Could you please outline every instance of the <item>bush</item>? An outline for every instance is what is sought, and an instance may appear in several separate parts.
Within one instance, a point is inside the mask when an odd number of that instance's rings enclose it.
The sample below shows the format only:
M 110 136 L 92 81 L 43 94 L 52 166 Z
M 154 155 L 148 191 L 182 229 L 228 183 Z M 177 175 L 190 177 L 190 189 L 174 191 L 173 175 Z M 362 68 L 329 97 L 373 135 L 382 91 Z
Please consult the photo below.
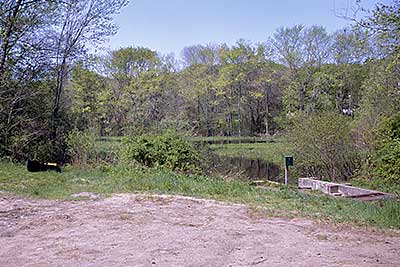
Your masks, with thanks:
M 90 132 L 74 131 L 69 134 L 67 139 L 68 149 L 67 151 L 69 160 L 73 165 L 79 165 L 83 166 L 90 165 L 102 165 L 112 163 L 116 163 L 118 160 L 118 146 L 111 146 L 104 142 L 99 141 L 97 135 Z
M 126 139 L 123 141 L 124 147 L 122 158 L 127 161 L 136 161 L 148 167 L 163 166 L 172 170 L 198 173 L 199 169 L 197 166 L 200 160 L 199 152 L 194 148 L 192 144 L 174 132 L 168 132 L 161 135 L 142 135 Z
M 86 165 L 93 162 L 95 155 L 95 148 L 96 136 L 89 132 L 74 131 L 69 134 L 67 138 L 68 150 L 68 155 L 72 164 L 77 165 Z
M 306 116 L 302 115 L 296 118 L 292 129 L 289 135 L 289 141 L 294 149 L 295 163 L 296 169 L 299 175 L 310 176 L 316 176 L 330 181 L 345 180 L 349 179 L 353 175 L 359 164 L 359 158 L 357 152 L 352 148 L 350 137 L 350 119 L 343 115 L 332 112 L 326 112 L 324 113 Z
M 374 167 L 374 180 L 380 180 L 383 184 L 390 185 L 400 185 L 400 111 L 392 117 L 383 119 L 379 131 L 379 139 L 375 153 L 373 155 L 372 160 Z

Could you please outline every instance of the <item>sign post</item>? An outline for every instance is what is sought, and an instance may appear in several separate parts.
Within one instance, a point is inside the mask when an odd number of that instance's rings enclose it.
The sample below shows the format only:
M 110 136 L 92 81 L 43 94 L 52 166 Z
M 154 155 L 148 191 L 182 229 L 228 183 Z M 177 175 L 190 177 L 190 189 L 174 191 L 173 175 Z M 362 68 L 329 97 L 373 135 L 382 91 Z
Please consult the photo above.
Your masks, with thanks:
M 288 167 L 289 166 L 285 165 L 285 178 L 284 183 L 285 181 L 285 186 L 289 185 L 288 184 Z
M 288 186 L 288 168 L 289 166 L 293 166 L 293 156 L 284 156 L 285 173 L 285 186 Z

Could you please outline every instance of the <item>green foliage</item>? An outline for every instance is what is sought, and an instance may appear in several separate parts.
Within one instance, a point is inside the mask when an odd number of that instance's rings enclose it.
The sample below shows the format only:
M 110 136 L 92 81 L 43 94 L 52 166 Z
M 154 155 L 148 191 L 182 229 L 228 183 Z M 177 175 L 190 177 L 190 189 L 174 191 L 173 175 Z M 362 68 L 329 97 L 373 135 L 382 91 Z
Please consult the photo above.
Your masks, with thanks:
M 304 39 L 304 25 L 296 25 L 292 27 L 282 27 L 278 28 L 274 34 L 274 39 L 273 43 L 280 57 L 281 62 L 282 62 L 292 70 L 301 67 L 304 61 L 304 53 L 302 40 Z
M 175 131 L 181 133 L 179 134 L 187 135 L 191 135 L 192 133 L 192 129 L 190 124 L 185 118 L 183 114 L 177 114 L 174 116 L 170 116 L 162 119 L 159 124 L 154 126 L 155 127 L 150 129 L 153 133 L 159 134 L 168 131 Z
M 73 68 L 72 73 L 71 82 L 68 87 L 67 90 L 71 92 L 72 98 L 71 112 L 74 120 L 74 126 L 80 130 L 96 130 L 102 135 L 106 132 L 104 122 L 108 105 L 107 97 L 108 93 L 106 91 L 112 89 L 107 86 L 106 79 L 102 76 L 88 69 L 84 68 L 82 64 L 79 64 Z
M 86 131 L 85 132 L 79 131 L 73 131 L 68 134 L 67 141 L 68 149 L 67 151 L 70 162 L 74 165 L 80 166 L 82 167 L 90 165 L 91 166 L 99 165 L 99 167 L 112 163 L 116 163 L 118 160 L 119 147 L 112 144 L 107 146 L 97 140 L 98 136 L 92 132 Z
M 333 112 L 328 112 L 307 116 L 302 115 L 297 118 L 289 135 L 289 140 L 295 152 L 295 165 L 300 175 L 313 176 L 318 176 L 324 179 L 333 181 L 340 180 L 346 180 L 352 176 L 358 165 L 358 157 L 357 152 L 353 150 L 350 137 L 350 119 L 343 115 L 339 115 Z
M 374 154 L 373 155 L 373 162 L 375 167 L 373 179 L 381 182 L 384 184 L 391 185 L 400 186 L 400 112 L 389 118 L 385 118 L 382 122 L 380 126 L 380 139 Z
M 400 99 L 399 94 L 398 81 L 400 66 L 399 62 L 394 64 L 393 57 L 389 57 L 383 60 L 375 61 L 369 64 L 370 70 L 369 77 L 364 80 L 362 88 L 363 92 L 359 115 L 355 123 L 354 138 L 355 144 L 357 148 L 363 155 L 363 165 L 359 174 L 360 178 L 370 182 L 372 186 L 379 188 L 387 188 L 392 192 L 391 188 L 396 188 L 399 192 L 398 170 L 398 139 L 396 136 L 396 115 L 400 109 Z
M 129 162 L 133 160 L 149 167 L 153 167 L 162 166 L 172 170 L 188 172 L 199 172 L 200 170 L 197 166 L 200 160 L 200 153 L 193 147 L 194 146 L 181 136 L 173 132 L 167 132 L 161 135 L 149 135 L 147 134 L 134 137 L 128 138 L 123 141 L 125 149 L 124 149 L 122 158 Z
M 44 161 L 64 161 L 66 149 L 65 140 L 70 127 L 70 122 L 75 114 L 70 114 L 68 109 L 73 101 L 69 98 L 71 94 L 65 90 L 69 78 L 70 68 L 79 59 L 86 55 L 88 44 L 97 45 L 107 37 L 115 33 L 116 28 L 113 22 L 113 15 L 128 3 L 124 0 L 100 1 L 71 0 L 61 1 L 27 1 L 1 0 L 0 5 L 0 148 L 0 156 L 11 157 L 18 160 L 32 158 Z M 93 80 L 86 72 L 86 84 L 81 83 L 82 91 L 95 91 L 90 86 Z M 86 92 L 85 97 L 92 95 Z
M 400 62 L 396 65 L 391 65 L 392 61 L 390 57 L 386 60 L 381 60 L 369 65 L 369 76 L 364 80 L 362 85 L 363 95 L 361 103 L 361 113 L 362 117 L 371 117 L 376 122 L 378 121 L 380 116 L 389 116 L 400 109 L 400 103 L 398 83 L 398 77 L 400 73 Z M 372 125 L 375 127 L 378 125 Z
M 309 112 L 334 111 L 336 107 L 335 99 L 337 94 L 337 81 L 334 76 L 330 75 L 331 74 L 324 72 L 320 71 L 313 74 L 311 78 L 312 80 L 310 83 L 310 89 L 312 89 L 312 92 L 310 92 L 310 97 L 305 109 Z
M 125 135 L 136 135 L 156 129 L 160 122 L 169 117 L 175 116 L 176 112 L 178 108 L 176 100 L 177 88 L 177 78 L 172 64 L 176 64 L 170 56 L 163 57 L 156 52 L 147 48 L 139 47 L 128 47 L 112 51 L 105 60 L 106 69 L 109 74 L 107 81 L 107 88 L 103 89 L 102 100 L 101 104 L 104 104 L 102 119 L 98 121 L 105 127 L 105 134 L 116 135 L 120 136 Z
M 95 145 L 96 137 L 93 133 L 87 132 L 74 131 L 69 134 L 67 139 L 68 149 L 68 153 L 70 160 L 72 164 L 81 165 L 86 165 L 93 162 L 94 157 L 95 159 L 94 151 L 95 153 Z
M 112 52 L 111 66 L 114 70 L 114 74 L 117 79 L 122 80 L 129 79 L 133 77 L 137 77 L 141 73 L 145 72 L 154 68 L 159 62 L 159 60 L 156 52 L 144 47 L 129 47 L 125 48 L 122 48 Z
M 375 8 L 369 16 L 359 22 L 357 26 L 360 27 L 366 28 L 374 32 L 377 36 L 377 41 L 382 44 L 384 44 L 380 48 L 383 52 L 395 54 L 400 52 L 400 0 L 394 0 L 389 3 L 377 3 Z
M 375 154 L 374 160 L 376 167 L 375 174 L 377 179 L 382 179 L 384 183 L 391 184 L 400 184 L 400 139 L 396 139 L 384 143 L 384 145 L 377 150 Z
M 99 42 L 116 31 L 111 17 L 127 4 L 127 0 L 94 1 L 92 6 L 84 0 L 52 1 L 46 3 L 6 0 L 0 9 L 3 18 L 0 22 L 0 43 L 4 43 L 0 50 L 0 156 L 10 156 L 22 160 L 28 157 L 43 160 L 63 159 L 66 137 L 72 127 L 81 130 L 68 135 L 69 155 L 73 164 L 86 165 L 117 161 L 112 143 L 100 142 L 88 130 L 104 136 L 138 135 L 144 133 L 159 133 L 169 129 L 201 136 L 267 135 L 290 129 L 294 120 L 292 137 L 296 149 L 299 174 L 322 175 L 327 179 L 348 179 L 358 165 L 358 153 L 364 155 L 365 167 L 384 179 L 392 182 L 397 172 L 398 143 L 396 138 L 380 137 L 378 126 L 381 117 L 388 117 L 400 109 L 398 77 L 400 68 L 398 51 L 399 37 L 398 17 L 399 1 L 388 4 L 379 4 L 359 24 L 362 28 L 343 29 L 330 35 L 323 26 L 306 27 L 299 25 L 278 29 L 266 43 L 255 44 L 242 40 L 233 45 L 199 45 L 185 48 L 183 52 L 184 68 L 170 55 L 164 56 L 150 49 L 142 47 L 126 47 L 111 52 L 103 57 L 95 57 L 96 61 L 85 60 L 79 63 L 89 42 Z M 193 168 L 197 157 L 182 143 L 175 143 L 167 137 L 145 136 L 131 140 L 132 151 L 129 160 L 135 159 L 149 166 L 161 165 L 173 169 L 187 170 Z M 271 149 L 264 153 L 262 145 L 254 144 L 248 147 L 226 146 L 218 152 L 228 155 L 239 153 L 250 156 L 278 159 L 280 149 Z M 350 122 L 339 113 L 343 109 L 354 111 L 356 121 L 350 141 Z M 57 41 L 43 36 L 59 36 Z M 372 30 L 376 37 L 366 38 Z

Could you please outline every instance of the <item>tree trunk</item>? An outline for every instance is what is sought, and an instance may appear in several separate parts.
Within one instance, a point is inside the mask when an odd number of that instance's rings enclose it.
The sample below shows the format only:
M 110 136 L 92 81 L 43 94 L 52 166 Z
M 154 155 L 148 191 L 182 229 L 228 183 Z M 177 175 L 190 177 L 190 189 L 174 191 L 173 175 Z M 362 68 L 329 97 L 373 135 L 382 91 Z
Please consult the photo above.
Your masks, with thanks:
M 304 110 L 305 102 L 305 86 L 306 86 L 305 82 L 303 83 L 302 84 L 300 78 L 299 80 L 297 69 L 294 69 L 294 67 L 291 71 L 291 77 L 293 81 L 298 80 L 299 82 L 297 89 L 297 98 L 298 104 L 297 106 L 298 110 Z
M 206 101 L 205 114 L 205 119 L 207 132 L 207 136 L 212 136 L 211 121 L 210 123 L 209 114 L 209 109 L 208 104 Z
M 300 110 L 304 110 L 304 106 L 305 94 L 304 86 L 303 84 L 298 87 L 298 109 Z
M 237 113 L 238 123 L 238 136 L 241 136 L 241 86 L 239 81 L 238 91 L 237 104 L 237 112 L 238 114 Z
M 269 132 L 269 91 L 267 88 L 265 91 L 265 108 L 266 112 L 265 119 L 265 133 L 268 137 L 270 135 Z
M 228 135 L 228 136 L 232 136 L 233 130 L 233 115 L 231 111 L 229 111 L 228 120 L 229 125 L 228 123 L 229 130 Z
M 209 105 L 207 99 L 208 98 L 206 98 L 203 105 L 200 106 L 201 109 L 204 114 L 205 124 L 207 135 L 208 136 L 212 136 L 212 132 L 209 112 Z
M 228 98 L 225 95 L 225 99 L 227 110 L 228 108 L 228 113 L 226 117 L 227 127 L 227 135 L 230 136 L 232 135 L 233 129 L 233 117 L 231 105 Z
M 57 119 L 59 115 L 60 106 L 61 102 L 61 97 L 63 90 L 66 73 L 65 72 L 67 63 L 66 62 L 66 58 L 64 57 L 61 64 L 57 74 L 57 80 L 56 87 L 54 91 L 54 101 L 53 114 L 52 114 L 54 119 Z

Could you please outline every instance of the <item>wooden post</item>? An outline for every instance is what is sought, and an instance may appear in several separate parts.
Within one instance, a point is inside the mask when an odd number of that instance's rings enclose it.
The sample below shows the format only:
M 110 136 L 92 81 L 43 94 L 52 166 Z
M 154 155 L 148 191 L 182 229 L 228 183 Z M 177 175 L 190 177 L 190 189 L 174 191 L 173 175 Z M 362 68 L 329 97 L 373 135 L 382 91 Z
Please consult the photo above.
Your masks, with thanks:
M 288 167 L 285 163 L 285 180 L 284 183 L 285 181 L 285 186 L 288 186 Z
M 288 186 L 288 168 L 289 166 L 293 166 L 293 156 L 284 156 L 284 160 L 285 172 L 285 182 L 284 180 L 285 186 Z

